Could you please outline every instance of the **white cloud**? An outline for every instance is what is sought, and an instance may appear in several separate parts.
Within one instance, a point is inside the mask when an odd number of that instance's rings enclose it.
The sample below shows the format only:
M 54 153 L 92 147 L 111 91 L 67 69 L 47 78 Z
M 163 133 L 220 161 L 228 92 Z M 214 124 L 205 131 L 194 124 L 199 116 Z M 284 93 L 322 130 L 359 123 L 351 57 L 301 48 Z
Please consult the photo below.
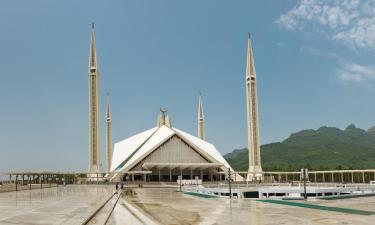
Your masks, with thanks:
M 357 47 L 364 48 L 368 47 L 371 48 L 375 48 L 375 18 L 371 18 L 367 19 L 360 19 L 357 24 L 357 25 L 350 28 L 349 30 L 337 32 L 333 37 L 334 40 L 342 41 L 345 44 L 351 47 Z
M 338 54 L 321 49 L 316 48 L 309 46 L 302 46 L 301 50 L 310 54 L 314 56 L 327 58 L 336 60 L 338 63 L 338 67 L 334 74 L 338 80 L 348 82 L 366 84 L 367 87 L 370 85 L 371 81 L 375 81 L 375 65 L 370 65 L 364 66 L 347 60 L 338 55 Z
M 366 82 L 375 79 L 375 68 L 371 66 L 363 66 L 358 64 L 352 63 L 337 71 L 337 77 L 341 80 L 345 81 L 360 82 Z
M 312 29 L 316 31 L 325 33 L 330 38 L 353 48 L 370 48 L 375 49 L 375 0 L 362 1 L 360 0 L 334 0 L 330 1 L 314 0 L 301 0 L 299 3 L 286 13 L 280 16 L 276 23 L 285 28 L 292 31 Z

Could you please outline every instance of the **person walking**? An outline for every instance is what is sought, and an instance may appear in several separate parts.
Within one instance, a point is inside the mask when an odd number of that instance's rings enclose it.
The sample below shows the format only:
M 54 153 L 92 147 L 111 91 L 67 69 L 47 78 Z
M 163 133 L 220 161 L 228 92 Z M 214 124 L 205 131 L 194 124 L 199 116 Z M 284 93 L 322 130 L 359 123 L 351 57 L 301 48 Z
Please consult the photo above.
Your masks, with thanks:
M 117 182 L 116 185 L 116 191 L 118 191 L 119 186 Z

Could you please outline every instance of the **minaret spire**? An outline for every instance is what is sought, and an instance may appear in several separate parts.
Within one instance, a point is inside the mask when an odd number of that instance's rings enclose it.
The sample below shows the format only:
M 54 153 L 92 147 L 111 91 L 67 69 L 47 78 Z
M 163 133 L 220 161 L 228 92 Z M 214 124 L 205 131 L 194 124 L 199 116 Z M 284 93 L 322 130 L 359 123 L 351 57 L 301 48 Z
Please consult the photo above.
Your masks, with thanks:
M 112 158 L 112 145 L 111 126 L 111 115 L 110 108 L 109 93 L 107 93 L 106 114 L 106 150 L 107 168 L 107 173 L 111 172 L 110 171 Z
M 256 79 L 256 73 L 252 45 L 251 37 L 249 32 L 248 37 L 247 59 L 246 70 L 246 79 L 247 113 L 247 120 L 248 138 L 249 160 L 249 167 L 248 171 L 247 180 L 251 181 L 258 180 L 262 179 L 262 173 L 260 153 L 259 127 L 258 108 L 257 90 Z
M 96 49 L 95 32 L 95 24 L 96 23 L 92 22 L 91 31 L 91 41 L 90 48 L 89 65 L 89 72 L 93 69 L 97 70 L 97 58 Z
M 198 100 L 198 137 L 203 140 L 205 140 L 205 126 L 204 115 L 202 103 L 202 97 L 200 93 Z
M 256 77 L 256 73 L 255 68 L 254 59 L 252 45 L 251 35 L 252 34 L 248 33 L 248 40 L 247 57 L 246 75 L 246 77 L 252 77 L 250 76 Z
M 91 40 L 89 56 L 88 74 L 89 90 L 89 151 L 90 155 L 89 170 L 90 173 L 95 173 L 100 172 L 100 145 L 99 122 L 100 118 L 99 109 L 99 76 L 97 59 L 95 37 L 95 26 L 92 22 Z

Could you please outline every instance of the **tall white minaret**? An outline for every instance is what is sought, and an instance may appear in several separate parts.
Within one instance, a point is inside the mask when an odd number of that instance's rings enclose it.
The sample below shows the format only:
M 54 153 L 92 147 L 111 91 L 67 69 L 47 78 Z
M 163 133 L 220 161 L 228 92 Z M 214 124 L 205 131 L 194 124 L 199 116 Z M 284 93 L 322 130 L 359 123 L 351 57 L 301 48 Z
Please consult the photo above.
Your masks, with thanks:
M 256 81 L 256 74 L 254 60 L 251 38 L 249 32 L 248 41 L 247 57 L 246 74 L 246 84 L 247 116 L 248 141 L 249 157 L 249 166 L 247 180 L 250 181 L 259 180 L 263 178 L 262 173 L 260 153 L 259 129 L 258 108 L 257 92 Z
M 205 140 L 205 132 L 204 115 L 202 103 L 202 99 L 201 95 L 199 95 L 198 102 L 198 133 L 198 137 L 203 140 Z
M 100 172 L 100 146 L 99 123 L 100 118 L 99 111 L 99 75 L 97 57 L 96 51 L 95 36 L 95 26 L 92 22 L 91 40 L 89 58 L 88 72 L 89 94 L 89 155 L 90 153 L 89 172 L 94 173 Z
M 107 96 L 106 115 L 106 150 L 107 168 L 107 173 L 111 172 L 110 171 L 112 158 L 112 145 L 111 126 L 111 117 L 110 108 L 109 95 L 107 92 Z

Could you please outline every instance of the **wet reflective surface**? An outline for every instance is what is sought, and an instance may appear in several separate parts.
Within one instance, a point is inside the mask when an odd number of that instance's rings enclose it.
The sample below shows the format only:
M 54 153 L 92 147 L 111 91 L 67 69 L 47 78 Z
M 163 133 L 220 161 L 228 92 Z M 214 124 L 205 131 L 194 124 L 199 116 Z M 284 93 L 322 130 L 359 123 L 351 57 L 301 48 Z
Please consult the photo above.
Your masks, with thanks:
M 79 224 L 85 220 L 91 212 L 95 210 L 103 200 L 113 192 L 113 187 L 103 186 L 80 186 L 71 186 L 50 188 L 39 190 L 0 193 L 0 224 Z
M 161 224 L 216 224 L 220 225 L 257 224 L 355 224 L 374 224 L 375 219 L 375 215 L 367 216 L 355 215 L 312 209 L 265 203 L 247 199 L 234 199 L 232 200 L 219 198 L 209 199 L 182 194 L 173 189 L 136 189 L 136 195 L 132 197 L 128 197 L 127 201 L 130 201 L 151 218 Z M 307 203 L 323 205 L 375 211 L 375 197 L 369 197 L 367 198 L 361 198 L 325 201 L 327 200 L 312 201 Z
M 367 216 L 347 214 L 313 209 L 288 206 L 255 201 L 247 199 L 232 199 L 212 198 L 208 199 L 184 194 L 177 192 L 175 188 L 143 188 L 129 190 L 119 201 L 110 219 L 109 224 L 133 225 L 144 224 L 172 224 L 176 225 L 183 224 L 201 224 L 206 225 L 211 224 L 224 225 L 259 224 L 368 224 L 374 224 L 375 215 Z M 39 190 L 0 193 L 0 224 L 80 224 L 103 202 L 114 192 L 114 186 L 77 186 L 79 185 Z M 375 211 L 375 197 L 334 200 L 323 200 L 309 201 L 308 203 L 328 206 Z M 109 206 L 103 209 L 108 212 L 111 207 Z

